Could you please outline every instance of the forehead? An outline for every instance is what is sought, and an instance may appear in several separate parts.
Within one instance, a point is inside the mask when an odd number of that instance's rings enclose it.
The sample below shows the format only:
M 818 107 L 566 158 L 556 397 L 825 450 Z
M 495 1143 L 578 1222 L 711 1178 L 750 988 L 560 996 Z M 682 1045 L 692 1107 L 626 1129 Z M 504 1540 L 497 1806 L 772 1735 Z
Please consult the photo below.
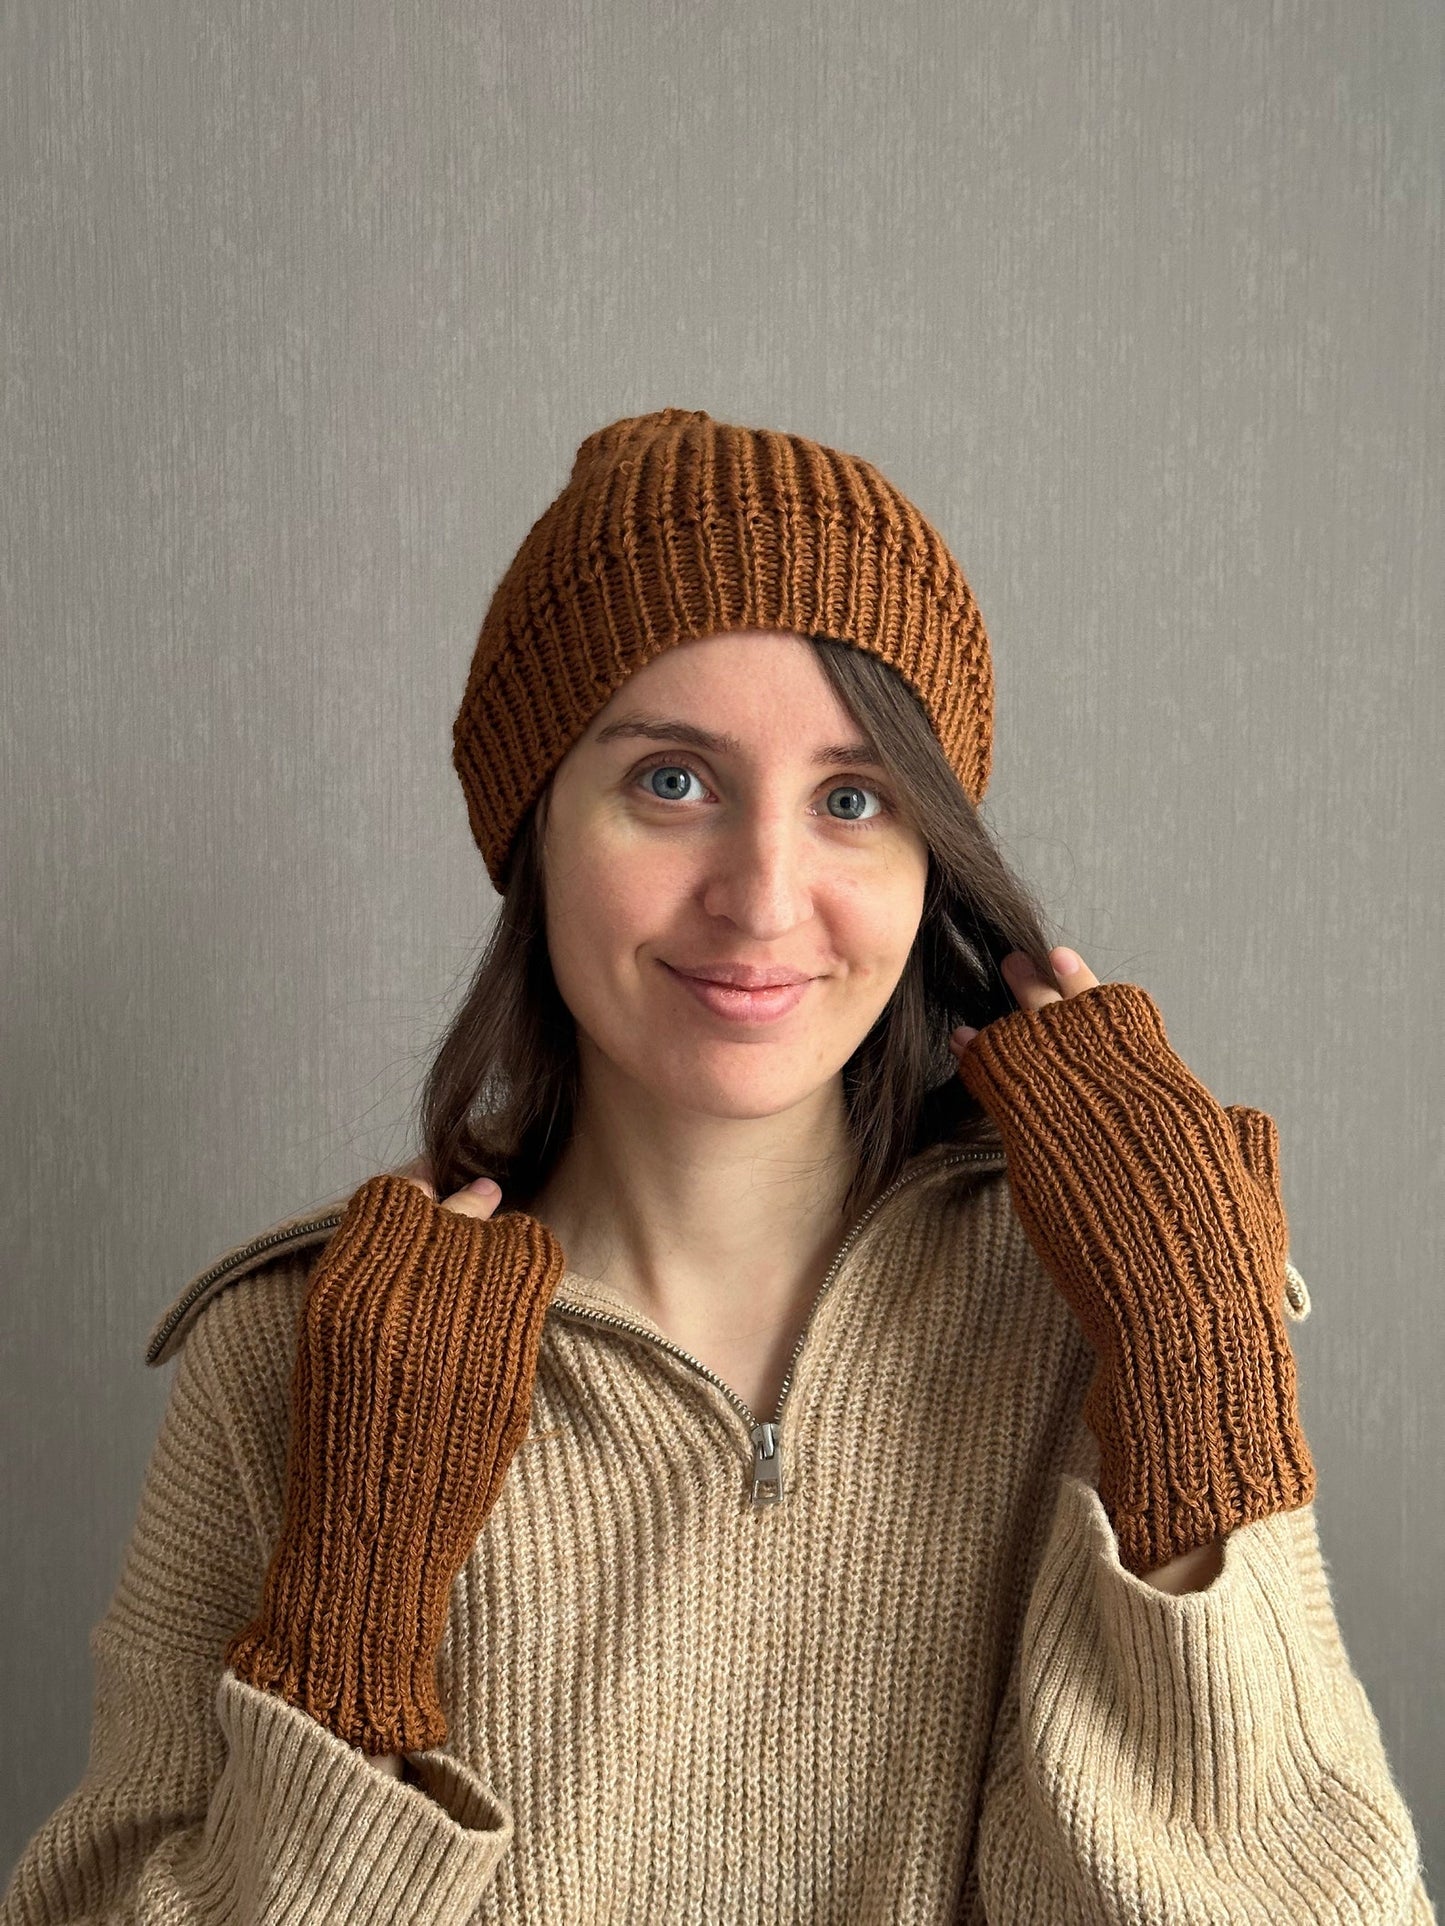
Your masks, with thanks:
M 629 678 L 592 720 L 582 740 L 601 746 L 620 740 L 639 739 L 682 741 L 718 754 L 744 756 L 756 748 L 774 754 L 791 749 L 828 751 L 831 759 L 859 758 L 875 751 L 866 730 L 843 704 L 806 637 L 778 631 L 741 631 L 694 640 L 665 650 Z

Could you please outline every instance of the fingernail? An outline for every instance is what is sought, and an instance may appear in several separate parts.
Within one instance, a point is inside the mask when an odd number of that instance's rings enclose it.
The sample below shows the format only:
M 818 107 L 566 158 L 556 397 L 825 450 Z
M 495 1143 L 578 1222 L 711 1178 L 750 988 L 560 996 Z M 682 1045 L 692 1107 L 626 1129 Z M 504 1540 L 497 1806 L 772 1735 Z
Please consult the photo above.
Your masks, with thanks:
M 1060 975 L 1069 975 L 1075 973 L 1082 968 L 1081 958 L 1069 948 L 1060 946 L 1051 951 L 1051 959 Z
M 473 1181 L 469 1187 L 483 1196 L 493 1194 L 500 1196 L 500 1187 L 493 1179 L 482 1177 Z

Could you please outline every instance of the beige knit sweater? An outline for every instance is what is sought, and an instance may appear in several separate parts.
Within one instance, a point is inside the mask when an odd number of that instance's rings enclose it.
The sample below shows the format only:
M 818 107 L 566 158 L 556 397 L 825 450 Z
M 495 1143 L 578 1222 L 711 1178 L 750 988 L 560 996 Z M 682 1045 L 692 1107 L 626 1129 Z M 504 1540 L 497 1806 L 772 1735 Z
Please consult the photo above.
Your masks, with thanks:
M 937 1147 L 918 1156 L 853 1230 L 815 1304 L 775 1426 L 760 1426 L 732 1392 L 633 1308 L 568 1272 L 548 1312 L 529 1433 L 454 1591 L 437 1672 L 450 1735 L 416 1762 L 421 1787 L 385 1777 L 304 1713 L 221 1670 L 221 1647 L 253 1611 L 281 1518 L 295 1326 L 310 1271 L 345 1202 L 277 1226 L 202 1272 L 155 1328 L 148 1360 L 179 1360 L 114 1597 L 90 1636 L 96 1683 L 89 1763 L 78 1787 L 30 1840 L 0 1906 L 2 1926 L 44 1921 L 528 1922 L 543 1926 L 758 1922 L 1068 1926 L 1073 1922 L 1432 1922 L 1414 1828 L 1341 1638 L 1310 1505 L 1233 1532 L 1219 1576 L 1201 1592 L 1170 1596 L 1125 1570 L 1092 1480 L 1098 1458 L 1078 1413 L 1094 1360 L 1021 1230 L 1001 1162 Z M 1291 1266 L 1292 1317 L 1309 1303 Z

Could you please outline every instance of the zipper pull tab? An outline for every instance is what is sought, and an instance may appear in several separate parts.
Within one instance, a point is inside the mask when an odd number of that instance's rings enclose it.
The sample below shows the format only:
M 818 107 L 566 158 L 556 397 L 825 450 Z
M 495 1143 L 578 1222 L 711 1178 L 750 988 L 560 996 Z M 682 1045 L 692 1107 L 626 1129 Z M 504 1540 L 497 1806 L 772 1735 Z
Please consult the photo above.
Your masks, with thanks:
M 758 1423 L 751 1428 L 754 1451 L 752 1502 L 755 1508 L 779 1502 L 783 1494 L 781 1451 L 777 1426 L 772 1423 Z

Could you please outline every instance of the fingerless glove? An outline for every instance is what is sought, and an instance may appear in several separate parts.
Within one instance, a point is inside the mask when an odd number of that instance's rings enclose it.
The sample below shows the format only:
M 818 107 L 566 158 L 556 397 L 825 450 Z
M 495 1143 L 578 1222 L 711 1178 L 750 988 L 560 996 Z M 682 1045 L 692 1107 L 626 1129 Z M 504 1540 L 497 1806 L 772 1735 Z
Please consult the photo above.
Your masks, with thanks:
M 1279 1186 L 1278 1129 L 1268 1114 L 1240 1106 L 1223 1109 L 1171 1049 L 1155 1000 L 1137 984 L 1105 983 L 1030 1011 L 1017 1010 L 984 1026 L 963 1051 L 959 1075 L 999 1127 L 1015 1209 L 1031 1242 L 1100 1360 L 1082 1411 L 1100 1446 L 1099 1491 L 1125 1566 L 1139 1576 L 1254 1519 L 1301 1506 L 1315 1496 L 1316 1473 L 1300 1422 L 1295 1365 L 1282 1307 L 1289 1239 Z
M 413 1752 L 440 1744 L 448 1731 L 436 1688 L 435 1659 L 446 1625 L 450 1590 L 499 1494 L 508 1466 L 527 1429 L 545 1312 L 565 1265 L 560 1243 L 539 1220 L 518 1212 L 483 1220 L 444 1208 L 408 1179 L 388 1173 L 369 1178 L 352 1197 L 314 1272 L 301 1311 L 293 1379 L 285 1509 L 255 1618 L 226 1646 L 225 1659 L 238 1677 L 289 1700 L 350 1744 L 372 1754 Z

